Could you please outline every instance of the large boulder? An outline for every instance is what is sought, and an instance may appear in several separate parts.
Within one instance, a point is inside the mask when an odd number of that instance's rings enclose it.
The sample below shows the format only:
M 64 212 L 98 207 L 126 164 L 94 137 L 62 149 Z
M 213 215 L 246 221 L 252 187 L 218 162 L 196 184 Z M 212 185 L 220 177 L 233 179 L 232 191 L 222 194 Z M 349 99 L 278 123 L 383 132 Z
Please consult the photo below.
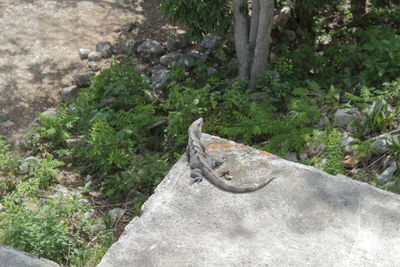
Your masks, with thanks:
M 348 178 L 344 176 L 333 176 L 314 168 L 285 160 L 271 154 L 213 136 L 202 134 L 202 140 L 205 145 L 208 158 L 223 158 L 225 162 L 214 171 L 220 175 L 220 171 L 227 168 L 233 179 L 225 182 L 238 186 L 258 184 L 275 177 L 266 187 L 252 193 L 236 194 L 223 191 L 215 187 L 206 180 L 192 184 L 187 157 L 182 156 L 142 208 L 142 215 L 132 220 L 121 237 L 108 251 L 98 266 L 102 267 L 121 266 L 380 266 L 400 266 L 400 197 L 396 195 Z
M 25 252 L 18 251 L 14 249 L 0 244 L 0 266 L 9 267 L 56 267 L 60 266 L 56 263 L 46 259 L 40 259 L 32 255 Z

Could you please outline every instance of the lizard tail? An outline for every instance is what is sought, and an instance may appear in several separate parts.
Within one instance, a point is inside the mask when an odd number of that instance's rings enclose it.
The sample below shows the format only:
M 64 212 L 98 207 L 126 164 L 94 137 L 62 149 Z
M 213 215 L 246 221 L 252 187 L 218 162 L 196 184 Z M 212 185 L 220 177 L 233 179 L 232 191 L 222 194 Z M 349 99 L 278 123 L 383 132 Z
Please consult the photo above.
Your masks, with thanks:
M 225 191 L 231 192 L 234 193 L 244 193 L 253 192 L 258 190 L 264 187 L 270 183 L 271 181 L 275 179 L 275 177 L 271 178 L 271 179 L 264 183 L 256 186 L 248 187 L 237 187 L 230 185 L 227 184 L 219 179 L 216 181 L 209 181 L 219 188 Z

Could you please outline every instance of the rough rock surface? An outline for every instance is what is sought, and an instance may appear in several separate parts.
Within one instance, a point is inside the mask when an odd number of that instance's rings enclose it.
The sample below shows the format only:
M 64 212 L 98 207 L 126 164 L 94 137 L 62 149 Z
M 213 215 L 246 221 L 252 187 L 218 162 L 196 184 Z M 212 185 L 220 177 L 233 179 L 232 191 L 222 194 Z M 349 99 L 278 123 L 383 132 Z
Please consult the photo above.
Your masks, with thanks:
M 56 267 L 60 266 L 56 263 L 46 259 L 40 259 L 27 253 L 19 251 L 16 250 L 6 246 L 0 245 L 0 266 L 21 267 Z
M 269 185 L 255 192 L 244 194 L 235 194 L 223 191 L 210 184 L 207 180 L 191 185 L 190 172 L 186 156 L 182 156 L 157 188 L 154 195 L 144 204 L 142 215 L 136 218 L 126 227 L 125 232 L 106 254 L 98 266 L 274 266 L 400 266 L 400 230 L 398 226 L 400 219 L 400 197 L 396 195 L 350 179 L 344 176 L 332 176 L 314 168 L 287 161 L 265 152 L 215 137 L 203 134 L 202 138 L 209 157 L 223 156 L 227 162 L 233 179 L 225 182 L 236 184 L 256 184 L 272 177 L 276 177 Z

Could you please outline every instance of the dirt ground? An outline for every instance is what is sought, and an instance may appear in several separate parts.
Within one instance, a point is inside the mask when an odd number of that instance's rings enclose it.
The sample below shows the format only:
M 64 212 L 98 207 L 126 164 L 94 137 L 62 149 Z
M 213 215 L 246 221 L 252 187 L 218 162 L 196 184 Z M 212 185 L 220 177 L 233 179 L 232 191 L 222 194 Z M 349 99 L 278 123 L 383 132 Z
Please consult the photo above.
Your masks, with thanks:
M 79 59 L 78 48 L 88 48 L 94 50 L 97 42 L 102 41 L 114 41 L 119 38 L 115 30 L 123 24 L 136 21 L 140 23 L 140 29 L 137 34 L 142 38 L 150 38 L 165 42 L 167 36 L 177 29 L 167 24 L 165 19 L 160 15 L 157 4 L 155 0 L 13 0 L 0 0 L 0 135 L 4 135 L 10 143 L 17 143 L 23 133 L 32 123 L 36 112 L 41 112 L 56 105 L 56 101 L 62 87 L 72 85 L 72 74 L 87 71 L 87 63 Z M 4 126 L 7 121 L 14 122 L 13 126 Z

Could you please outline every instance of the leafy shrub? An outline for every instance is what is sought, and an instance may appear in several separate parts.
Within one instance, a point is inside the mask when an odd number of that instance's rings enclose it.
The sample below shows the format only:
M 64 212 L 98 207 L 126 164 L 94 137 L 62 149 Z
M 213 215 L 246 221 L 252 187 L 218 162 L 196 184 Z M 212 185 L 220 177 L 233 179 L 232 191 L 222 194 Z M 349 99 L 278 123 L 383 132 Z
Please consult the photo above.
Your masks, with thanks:
M 71 134 L 70 131 L 73 127 L 74 123 L 78 118 L 73 114 L 68 113 L 64 110 L 60 110 L 55 114 L 51 114 L 47 115 L 43 114 L 38 114 L 38 122 L 35 127 L 34 131 L 40 134 L 41 138 L 42 137 L 46 143 L 46 141 L 52 144 L 54 148 L 62 147 L 67 139 L 71 138 Z
M 400 106 L 393 108 L 382 98 L 377 101 L 372 103 L 368 111 L 365 115 L 365 119 L 363 127 L 366 130 L 363 132 L 370 132 L 377 133 L 384 132 L 391 129 L 394 121 L 400 121 Z
M 309 162 L 311 165 L 333 175 L 340 174 L 344 174 L 344 166 L 343 162 L 345 154 L 344 153 L 344 148 L 342 142 L 342 137 L 340 132 L 336 128 L 326 132 L 320 132 L 316 131 L 311 135 L 307 137 L 309 145 L 318 144 L 325 144 L 326 148 L 325 152 L 321 156 L 310 158 Z
M 192 39 L 199 40 L 203 34 L 212 33 L 217 33 L 221 35 L 225 35 L 231 26 L 232 19 L 229 1 L 224 0 L 158 0 L 161 4 L 161 10 L 171 19 L 173 23 L 178 23 L 188 28 L 188 34 Z
M 15 189 L 16 183 L 16 177 L 17 170 L 19 163 L 19 159 L 12 156 L 9 150 L 9 146 L 4 140 L 2 136 L 0 136 L 0 199 L 6 194 L 10 192 Z
M 97 247 L 108 243 L 112 237 L 105 232 L 97 233 L 93 230 L 93 225 L 98 224 L 84 214 L 89 211 L 89 206 L 77 200 L 79 199 L 59 198 L 43 200 L 35 199 L 18 204 L 17 205 L 12 197 L 5 202 L 6 210 L 1 213 L 3 224 L 0 230 L 0 239 L 1 243 L 14 247 L 16 249 L 28 252 L 36 256 L 46 258 L 64 264 L 82 264 L 86 261 L 92 260 L 94 256 L 99 259 L 97 250 L 87 244 L 97 235 Z

